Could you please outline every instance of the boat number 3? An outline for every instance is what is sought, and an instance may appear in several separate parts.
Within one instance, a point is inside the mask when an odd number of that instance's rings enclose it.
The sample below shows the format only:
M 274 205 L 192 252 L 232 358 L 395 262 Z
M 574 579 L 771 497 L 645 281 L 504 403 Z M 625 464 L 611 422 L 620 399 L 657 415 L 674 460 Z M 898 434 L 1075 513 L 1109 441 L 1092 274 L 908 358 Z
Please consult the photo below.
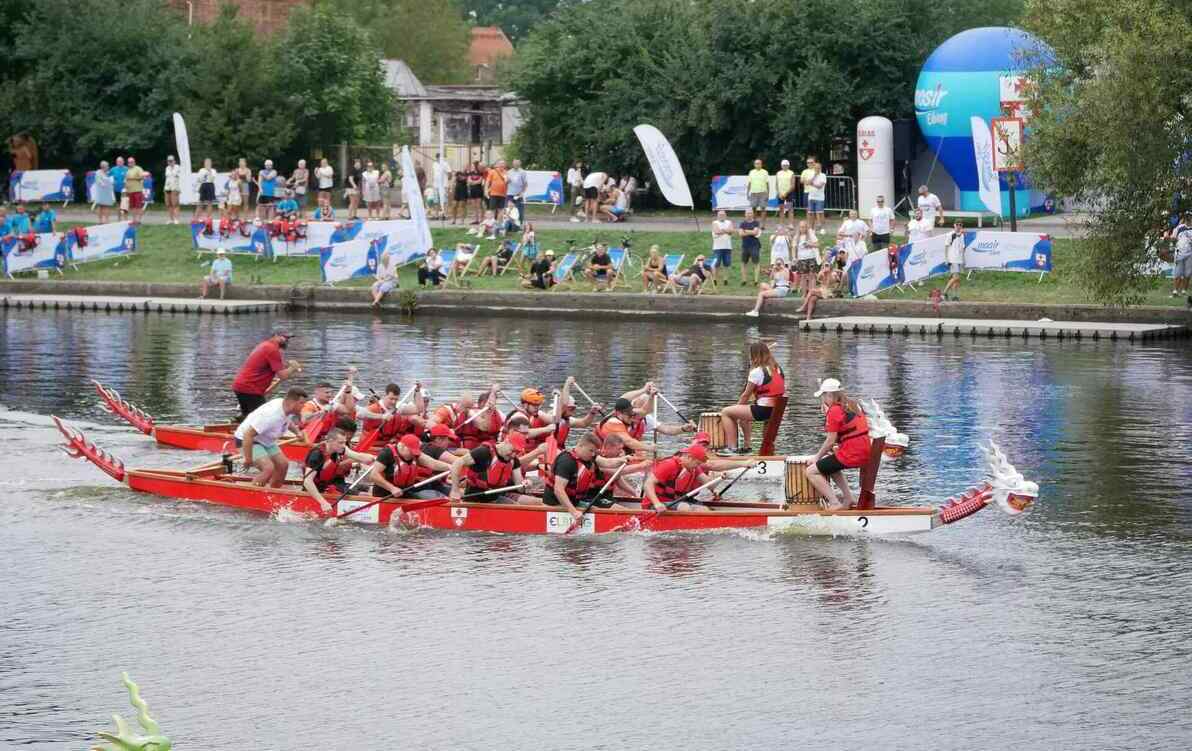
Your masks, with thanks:
M 757 474 L 760 475 L 765 475 L 767 471 L 767 466 L 765 461 L 759 461 L 756 466 Z
M 868 527 L 868 518 L 865 516 L 858 516 L 858 522 L 863 529 Z

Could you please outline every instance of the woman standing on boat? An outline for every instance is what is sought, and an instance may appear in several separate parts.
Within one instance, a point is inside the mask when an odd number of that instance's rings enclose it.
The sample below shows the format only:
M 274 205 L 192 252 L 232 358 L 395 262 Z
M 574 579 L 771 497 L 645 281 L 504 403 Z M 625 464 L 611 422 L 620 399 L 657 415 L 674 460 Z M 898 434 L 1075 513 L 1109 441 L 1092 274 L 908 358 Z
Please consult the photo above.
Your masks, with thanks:
M 839 380 L 830 378 L 824 380 L 814 395 L 822 400 L 821 407 L 826 416 L 825 428 L 826 438 L 820 449 L 813 457 L 805 471 L 807 478 L 821 495 L 828 499 L 827 506 L 830 510 L 849 508 L 856 502 L 843 472 L 847 468 L 860 468 L 868 462 L 870 454 L 869 428 L 866 417 L 856 402 L 848 397 Z M 842 490 L 840 501 L 832 490 L 829 478 Z
M 747 383 L 736 404 L 724 408 L 719 412 L 725 440 L 724 453 L 750 454 L 752 421 L 765 421 L 770 418 L 776 398 L 785 396 L 786 391 L 784 374 L 765 342 L 756 342 L 750 345 L 750 370 L 747 376 Z M 741 448 L 737 450 L 738 427 L 740 427 L 743 439 Z

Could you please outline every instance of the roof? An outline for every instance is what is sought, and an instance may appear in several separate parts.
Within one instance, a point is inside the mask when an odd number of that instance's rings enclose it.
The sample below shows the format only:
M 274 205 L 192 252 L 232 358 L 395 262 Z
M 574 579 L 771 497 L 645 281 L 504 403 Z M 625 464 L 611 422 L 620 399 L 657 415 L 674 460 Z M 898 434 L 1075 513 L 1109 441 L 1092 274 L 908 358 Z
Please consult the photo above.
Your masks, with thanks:
M 427 89 L 403 60 L 385 59 L 383 63 L 385 71 L 385 82 L 388 87 L 394 90 L 399 98 L 414 98 L 427 96 Z
M 472 27 L 471 32 L 471 39 L 469 51 L 469 58 L 472 66 L 485 65 L 492 65 L 498 58 L 511 57 L 514 53 L 514 49 L 509 39 L 499 27 Z

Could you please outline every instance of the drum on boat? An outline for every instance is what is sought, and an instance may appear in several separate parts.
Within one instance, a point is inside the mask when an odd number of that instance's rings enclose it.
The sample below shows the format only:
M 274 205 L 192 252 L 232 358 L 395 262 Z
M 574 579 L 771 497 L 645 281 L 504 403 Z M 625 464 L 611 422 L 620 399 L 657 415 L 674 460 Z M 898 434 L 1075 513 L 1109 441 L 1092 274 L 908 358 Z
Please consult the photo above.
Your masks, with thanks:
M 785 462 L 785 493 L 788 503 L 802 503 L 806 504 L 817 503 L 820 496 L 806 476 L 805 472 L 809 462 L 800 457 L 786 457 Z
M 707 412 L 700 414 L 699 423 L 699 431 L 709 433 L 710 439 L 709 448 L 718 449 L 725 447 L 726 444 L 724 431 L 719 412 Z

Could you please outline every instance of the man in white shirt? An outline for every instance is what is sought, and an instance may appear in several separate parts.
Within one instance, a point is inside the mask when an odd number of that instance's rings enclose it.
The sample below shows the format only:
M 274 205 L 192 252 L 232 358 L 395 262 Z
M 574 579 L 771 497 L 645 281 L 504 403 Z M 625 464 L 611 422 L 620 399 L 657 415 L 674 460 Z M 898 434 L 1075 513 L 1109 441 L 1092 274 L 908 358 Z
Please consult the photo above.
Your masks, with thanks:
M 925 219 L 921 209 L 916 209 L 912 220 L 908 222 L 907 229 L 908 241 L 912 243 L 928 239 L 931 235 L 933 227 L 932 223 Z
M 862 241 L 866 240 L 870 232 L 869 226 L 860 218 L 857 210 L 850 210 L 847 216 L 841 225 L 840 231 L 854 238 L 855 240 Z
M 933 227 L 942 222 L 942 213 L 943 209 L 939 198 L 934 194 L 929 191 L 926 185 L 921 185 L 918 190 L 917 206 L 922 212 L 923 217 Z
M 582 200 L 583 184 L 582 162 L 578 161 L 568 170 L 566 177 L 566 182 L 569 192 L 568 200 L 573 207 L 579 204 Z
M 591 172 L 584 179 L 582 185 L 585 205 L 584 210 L 585 219 L 589 222 L 595 222 L 597 218 L 600 192 L 609 178 L 606 172 Z
M 944 300 L 960 301 L 958 295 L 954 294 L 950 297 L 948 293 L 959 288 L 964 270 L 965 238 L 962 222 L 956 222 L 953 231 L 949 236 L 946 251 L 946 258 L 951 275 L 943 291 Z
M 876 205 L 871 209 L 872 243 L 873 247 L 878 248 L 888 247 L 895 229 L 896 220 L 894 211 L 886 206 L 884 196 L 878 195 L 876 199 Z
M 440 210 L 445 213 L 447 209 L 449 197 L 448 187 L 451 183 L 452 170 L 448 161 L 441 154 L 436 154 L 436 158 L 433 166 L 433 172 L 434 188 L 438 198 Z
M 813 231 L 824 234 L 825 210 L 825 198 L 827 177 L 822 171 L 821 166 L 817 161 L 813 164 L 811 180 L 808 185 L 807 195 L 808 201 L 808 215 Z
M 1171 296 L 1175 297 L 1188 294 L 1189 284 L 1189 279 L 1192 275 L 1192 214 L 1185 214 L 1182 221 L 1171 231 L 1170 236 L 1175 245 L 1173 257 L 1173 285 Z M 1189 296 L 1189 306 L 1192 306 L 1192 296 Z
M 253 482 L 259 486 L 279 487 L 284 483 L 288 468 L 288 461 L 278 446 L 278 441 L 292 425 L 292 419 L 299 414 L 309 395 L 302 388 L 290 388 L 284 397 L 271 400 L 251 412 L 240 424 L 235 432 L 235 443 L 242 450 L 243 464 L 257 467 L 259 473 Z
M 726 210 L 719 210 L 716 219 L 712 223 L 712 257 L 717 260 L 712 270 L 712 284 L 716 286 L 719 274 L 722 269 L 727 273 L 731 267 L 733 246 L 732 239 L 737 231 L 732 221 L 728 219 Z

